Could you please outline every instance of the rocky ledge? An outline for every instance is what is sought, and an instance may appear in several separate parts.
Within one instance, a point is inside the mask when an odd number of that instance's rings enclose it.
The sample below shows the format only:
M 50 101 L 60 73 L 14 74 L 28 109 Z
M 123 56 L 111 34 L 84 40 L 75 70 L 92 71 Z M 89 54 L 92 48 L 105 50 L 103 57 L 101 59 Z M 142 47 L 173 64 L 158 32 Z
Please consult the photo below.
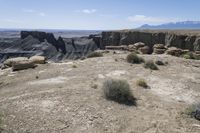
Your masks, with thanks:
M 140 42 L 142 42 L 149 46 L 151 51 L 152 53 L 154 44 L 163 44 L 167 47 L 175 47 L 183 49 L 186 49 L 190 51 L 200 51 L 200 35 L 198 32 L 192 31 L 167 31 L 156 30 L 158 31 L 152 30 L 125 30 L 121 31 L 110 31 L 102 32 L 101 48 L 105 48 L 107 46 L 113 46 L 128 45 L 126 46 Z

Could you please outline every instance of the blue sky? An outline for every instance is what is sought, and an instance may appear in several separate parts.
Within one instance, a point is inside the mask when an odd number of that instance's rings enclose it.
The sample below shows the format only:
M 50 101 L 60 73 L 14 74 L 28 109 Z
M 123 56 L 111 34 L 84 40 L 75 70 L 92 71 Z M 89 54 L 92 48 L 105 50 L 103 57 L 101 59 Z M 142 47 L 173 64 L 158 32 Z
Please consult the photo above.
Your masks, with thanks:
M 73 29 L 92 30 L 121 29 L 134 28 L 139 26 L 143 24 L 151 24 L 153 25 L 170 22 L 190 20 L 198 21 L 200 18 L 199 14 L 200 12 L 199 8 L 200 2 L 199 0 L 0 0 L 0 28 L 18 28 L 41 29 Z

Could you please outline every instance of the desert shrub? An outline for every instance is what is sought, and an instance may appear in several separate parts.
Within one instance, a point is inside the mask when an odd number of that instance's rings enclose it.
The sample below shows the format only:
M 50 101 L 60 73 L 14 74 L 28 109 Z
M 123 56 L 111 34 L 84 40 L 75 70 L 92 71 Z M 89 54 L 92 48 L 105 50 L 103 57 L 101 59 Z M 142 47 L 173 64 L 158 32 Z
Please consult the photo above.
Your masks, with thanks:
M 144 79 L 140 79 L 138 80 L 137 80 L 136 84 L 139 86 L 144 88 L 148 88 L 148 86 L 145 80 Z
M 165 61 L 164 64 L 167 65 L 170 63 L 167 61 Z
M 77 66 L 76 65 L 72 65 L 72 68 L 77 68 Z
M 98 85 L 96 84 L 94 84 L 91 86 L 93 89 L 97 89 L 98 87 Z
M 187 59 L 191 59 L 191 58 L 188 54 L 184 54 L 183 57 L 183 58 Z
M 103 91 L 106 98 L 106 99 L 114 101 L 122 104 L 131 105 L 136 105 L 136 100 L 132 94 L 131 89 L 130 91 L 130 87 L 127 81 L 123 80 L 113 79 L 110 79 L 106 80 L 103 84 Z
M 183 56 L 183 58 L 188 59 L 195 59 L 194 54 L 191 52 L 189 52 L 187 53 L 181 56 Z
M 144 67 L 144 68 L 154 70 L 158 70 L 158 68 L 153 61 L 150 60 L 150 61 L 145 62 Z
M 135 64 L 139 64 L 145 61 L 144 60 L 143 58 L 138 56 L 137 54 L 133 53 L 132 53 L 128 55 L 126 59 L 127 61 L 127 62 Z
M 189 59 L 200 60 L 200 56 L 192 52 L 189 52 L 181 56 L 184 57 L 182 58 Z
M 135 50 L 131 53 L 139 54 L 141 53 L 137 50 Z
M 103 57 L 103 54 L 99 52 L 93 52 L 91 53 L 86 57 L 89 58 L 102 57 Z
M 161 61 L 162 60 L 157 60 L 156 59 L 155 64 L 160 65 L 164 65 L 166 64 Z
M 200 121 L 200 104 L 196 104 L 198 105 L 193 105 L 187 108 L 185 113 L 193 118 L 194 118 Z

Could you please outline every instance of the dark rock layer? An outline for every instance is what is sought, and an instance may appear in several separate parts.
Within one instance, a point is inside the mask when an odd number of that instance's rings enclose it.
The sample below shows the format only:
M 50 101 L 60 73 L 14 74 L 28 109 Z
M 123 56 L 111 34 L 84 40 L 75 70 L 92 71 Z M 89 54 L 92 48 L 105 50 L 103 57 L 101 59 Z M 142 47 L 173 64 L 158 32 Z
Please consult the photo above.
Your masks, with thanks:
M 139 42 L 143 42 L 149 46 L 150 46 L 152 52 L 153 48 L 153 45 L 156 44 L 164 44 L 169 47 L 174 46 L 183 49 L 187 49 L 191 51 L 195 51 L 200 50 L 200 36 L 197 34 L 180 34 L 181 31 L 177 32 L 161 31 L 108 31 L 102 33 L 101 47 L 105 48 L 105 46 L 111 46 L 128 45 L 133 44 Z
M 129 30 L 123 31 L 106 31 L 99 35 L 91 35 L 88 37 L 66 38 L 58 37 L 58 39 L 54 37 L 52 33 L 41 32 L 35 31 L 21 31 L 21 39 L 15 39 L 12 41 L 0 42 L 0 64 L 7 58 L 23 56 L 28 57 L 35 55 L 40 55 L 45 56 L 48 60 L 59 61 L 65 59 L 77 59 L 82 57 L 99 48 L 103 49 L 107 46 L 113 46 L 128 45 L 133 44 L 138 42 L 142 42 L 149 46 L 150 52 L 151 53 L 153 52 L 153 48 L 154 44 L 163 44 L 168 47 L 173 47 L 171 46 L 177 47 L 183 49 L 187 49 L 191 51 L 200 51 L 200 36 L 199 32 L 190 33 L 187 31 L 161 31 Z
M 65 59 L 77 59 L 82 57 L 99 48 L 99 44 L 96 43 L 97 40 L 95 40 L 91 37 L 73 38 L 65 38 L 59 37 L 57 40 L 52 33 L 48 33 L 35 31 L 22 31 L 21 34 L 21 38 L 9 43 L 0 43 L 0 63 L 1 63 L 8 58 L 15 57 L 30 57 L 36 55 L 41 55 L 46 57 L 47 59 L 55 61 L 59 61 Z

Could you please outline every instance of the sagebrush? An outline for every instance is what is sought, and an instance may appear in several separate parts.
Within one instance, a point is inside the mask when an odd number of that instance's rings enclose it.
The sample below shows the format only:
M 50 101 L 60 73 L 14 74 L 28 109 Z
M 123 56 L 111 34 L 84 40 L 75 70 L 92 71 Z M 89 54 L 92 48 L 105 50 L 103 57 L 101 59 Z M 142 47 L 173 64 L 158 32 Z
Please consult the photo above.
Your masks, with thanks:
M 134 64 L 139 64 L 144 62 L 144 59 L 143 58 L 138 56 L 137 54 L 133 53 L 132 53 L 128 55 L 126 59 L 127 61 L 128 62 Z
M 128 105 L 136 105 L 136 101 L 132 93 L 129 85 L 127 81 L 126 80 L 112 79 L 107 79 L 103 84 L 103 88 L 104 96 L 109 100 L 110 100 L 120 103 Z
M 137 80 L 136 84 L 139 86 L 144 88 L 148 88 L 148 86 L 145 80 L 144 79 L 140 79 L 138 80 Z
M 93 52 L 91 53 L 86 57 L 89 58 L 102 57 L 103 57 L 103 54 L 99 52 Z
M 192 105 L 186 109 L 185 113 L 193 118 L 194 118 L 200 121 L 200 104 L 194 104 L 196 105 Z
M 150 60 L 146 62 L 145 61 L 144 68 L 154 70 L 159 70 L 155 63 L 151 60 Z

